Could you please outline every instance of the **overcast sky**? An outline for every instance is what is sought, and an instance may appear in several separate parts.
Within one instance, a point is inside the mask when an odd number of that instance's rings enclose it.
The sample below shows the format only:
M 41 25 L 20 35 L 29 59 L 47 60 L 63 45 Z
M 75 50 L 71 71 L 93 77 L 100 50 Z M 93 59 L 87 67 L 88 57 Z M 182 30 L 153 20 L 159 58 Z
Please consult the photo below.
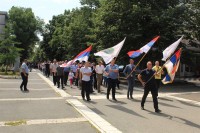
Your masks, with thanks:
M 24 7 L 28 8 L 28 7 L 32 8 L 33 11 L 36 16 L 38 16 L 46 22 L 47 22 L 52 19 L 52 16 L 64 13 L 65 8 L 66 9 L 70 9 L 74 8 L 79 7 L 81 6 L 79 0 L 0 0 L 0 11 L 9 11 L 12 6 L 17 6 Z

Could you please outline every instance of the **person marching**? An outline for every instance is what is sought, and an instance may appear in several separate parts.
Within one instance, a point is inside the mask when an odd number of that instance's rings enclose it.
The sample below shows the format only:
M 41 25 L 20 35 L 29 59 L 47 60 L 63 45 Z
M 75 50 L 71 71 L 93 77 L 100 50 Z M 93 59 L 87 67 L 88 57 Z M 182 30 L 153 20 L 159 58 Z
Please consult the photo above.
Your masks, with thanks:
M 69 75 L 68 73 L 68 77 L 70 82 L 70 87 L 72 88 L 74 76 L 73 70 L 70 70 Z
M 152 69 L 156 72 L 155 77 L 156 86 L 157 92 L 157 97 L 158 95 L 158 91 L 160 87 L 161 78 L 161 74 L 164 72 L 160 69 L 162 69 L 160 65 L 159 67 L 159 61 L 157 61 L 156 60 L 155 65 Z
M 85 92 L 86 94 L 87 101 L 88 101 L 92 100 L 90 98 L 90 77 L 92 73 L 92 71 L 90 67 L 90 62 L 86 62 L 84 68 L 83 66 L 80 70 L 80 77 L 82 86 L 81 93 L 83 100 L 85 100 Z
M 95 69 L 97 78 L 97 89 L 99 94 L 101 92 L 100 87 L 102 83 L 102 80 L 105 67 L 104 66 L 101 60 L 100 62 L 99 60 L 98 64 Z
M 141 109 L 144 110 L 144 104 L 149 93 L 150 90 L 152 95 L 154 106 L 155 112 L 160 113 L 161 111 L 160 109 L 159 111 L 158 104 L 157 93 L 156 89 L 157 91 L 156 86 L 155 79 L 154 74 L 155 76 L 155 72 L 152 68 L 152 62 L 148 61 L 147 64 L 147 68 L 142 71 L 138 76 L 138 78 L 141 83 L 144 87 L 144 92 L 141 103 Z
M 54 59 L 52 64 L 50 66 L 50 71 L 52 76 L 53 74 L 53 80 L 54 86 L 56 86 L 57 78 L 57 74 L 56 76 L 57 70 L 58 65 L 56 59 Z
M 22 71 L 21 72 L 22 82 L 20 86 L 21 91 L 28 92 L 30 91 L 27 89 L 28 78 L 29 70 L 27 64 L 27 59 L 24 59 L 24 61 L 21 66 Z M 24 91 L 22 87 L 24 86 Z
M 69 73 L 71 69 L 70 70 L 70 66 L 66 66 L 65 68 L 64 66 L 64 85 L 67 86 L 67 82 Z M 69 62 L 67 61 L 66 59 L 65 63 Z
M 60 83 L 61 83 L 62 89 L 66 88 L 64 86 L 64 68 L 59 66 L 62 65 L 62 62 L 59 62 L 59 64 L 56 70 L 57 72 L 57 88 L 60 88 Z M 61 82 L 60 82 L 60 81 L 61 81 Z
M 112 89 L 112 99 L 115 101 L 117 101 L 115 97 L 116 88 L 116 84 L 118 79 L 118 75 L 119 69 L 118 65 L 115 64 L 115 59 L 117 58 L 113 58 L 113 59 L 110 64 L 106 66 L 105 71 L 105 72 L 108 77 L 108 82 L 107 95 L 107 99 L 109 99 L 110 90 Z
M 127 99 L 129 99 L 129 95 L 131 99 L 133 99 L 133 95 L 132 97 L 133 93 L 133 89 L 135 85 L 135 72 L 136 71 L 132 72 L 134 68 L 135 69 L 134 61 L 135 60 L 131 59 L 129 60 L 130 64 L 128 64 L 125 68 L 123 72 L 124 74 L 127 78 L 128 84 Z

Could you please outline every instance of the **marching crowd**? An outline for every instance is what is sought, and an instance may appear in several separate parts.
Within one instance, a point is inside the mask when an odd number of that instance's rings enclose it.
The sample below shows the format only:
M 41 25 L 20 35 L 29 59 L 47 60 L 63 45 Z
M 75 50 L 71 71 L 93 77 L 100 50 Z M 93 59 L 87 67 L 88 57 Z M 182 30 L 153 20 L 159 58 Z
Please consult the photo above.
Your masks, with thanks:
M 119 86 L 119 68 L 117 64 L 115 64 L 115 59 L 114 57 L 108 66 L 104 66 L 102 61 L 98 61 L 98 64 L 82 61 L 83 62 L 76 61 L 72 64 L 69 65 L 67 60 L 58 62 L 55 58 L 52 62 L 48 61 L 46 62 L 38 63 L 38 69 L 42 71 L 47 78 L 51 75 L 53 79 L 54 86 L 57 86 L 57 88 L 65 89 L 65 86 L 67 86 L 67 82 L 69 79 L 70 86 L 72 89 L 73 84 L 78 87 L 81 91 L 81 95 L 84 100 L 91 101 L 90 95 L 96 89 L 99 94 L 101 91 L 101 85 L 104 84 L 107 88 L 107 93 L 106 98 L 109 99 L 109 94 L 112 89 L 112 100 L 117 101 L 115 96 L 116 90 L 116 86 Z M 124 68 L 123 72 L 126 77 L 128 84 L 127 95 L 127 99 L 133 99 L 133 89 L 135 85 L 136 72 L 139 72 L 138 78 L 144 88 L 144 92 L 141 103 L 141 109 L 144 110 L 144 104 L 146 100 L 148 94 L 151 92 L 153 100 L 155 112 L 159 113 L 162 110 L 159 110 L 157 96 L 158 98 L 158 89 L 160 85 L 162 70 L 161 73 L 159 63 L 157 60 L 154 67 L 152 67 L 152 62 L 147 62 L 147 68 L 141 71 L 137 70 L 133 59 L 130 59 L 128 65 Z M 21 73 L 23 82 L 20 87 L 22 91 L 22 86 L 27 89 L 26 87 L 27 85 L 28 75 L 26 63 L 26 59 L 22 66 L 22 71 Z

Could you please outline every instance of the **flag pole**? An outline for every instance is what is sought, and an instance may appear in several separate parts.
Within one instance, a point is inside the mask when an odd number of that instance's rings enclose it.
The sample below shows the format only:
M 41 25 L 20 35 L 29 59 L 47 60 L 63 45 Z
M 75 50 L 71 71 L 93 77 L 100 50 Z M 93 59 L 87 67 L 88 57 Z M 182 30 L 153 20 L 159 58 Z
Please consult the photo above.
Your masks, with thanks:
M 141 62 L 143 60 L 147 53 L 145 53 L 138 63 L 136 65 L 132 71 L 131 72 L 126 78 L 129 78 L 130 76 L 136 69 Z
M 171 58 L 172 57 L 168 58 L 164 65 L 158 70 L 158 72 L 154 72 L 157 73 L 161 71 L 163 70 L 164 66 L 165 65 L 167 61 L 171 59 Z M 147 84 L 155 75 L 156 74 L 153 74 L 145 84 Z M 180 52 L 182 53 L 182 48 L 180 48 L 181 51 Z M 173 55 L 173 54 L 172 53 L 172 55 Z

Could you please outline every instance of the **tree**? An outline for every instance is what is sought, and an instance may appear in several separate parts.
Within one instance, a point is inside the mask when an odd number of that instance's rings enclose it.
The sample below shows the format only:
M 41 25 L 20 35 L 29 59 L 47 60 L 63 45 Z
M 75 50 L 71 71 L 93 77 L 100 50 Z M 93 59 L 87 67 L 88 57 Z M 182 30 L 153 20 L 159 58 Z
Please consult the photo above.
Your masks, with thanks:
M 4 30 L 4 34 L 3 32 L 2 39 L 0 41 L 0 63 L 4 64 L 6 66 L 5 73 L 7 73 L 8 67 L 10 65 L 14 63 L 16 59 L 16 57 L 19 57 L 20 55 L 19 53 L 22 49 L 17 48 L 15 45 L 19 43 L 15 41 L 15 36 L 12 31 L 11 28 L 11 26 L 9 22 L 6 25 L 5 29 Z
M 15 41 L 19 42 L 16 46 L 19 48 L 23 48 L 23 51 L 19 52 L 21 53 L 21 58 L 24 59 L 29 57 L 30 55 L 30 53 L 32 53 L 35 42 L 39 40 L 36 34 L 37 26 L 37 20 L 31 8 L 15 7 L 13 6 L 9 11 L 9 20 L 12 26 L 12 28 L 16 37 Z

